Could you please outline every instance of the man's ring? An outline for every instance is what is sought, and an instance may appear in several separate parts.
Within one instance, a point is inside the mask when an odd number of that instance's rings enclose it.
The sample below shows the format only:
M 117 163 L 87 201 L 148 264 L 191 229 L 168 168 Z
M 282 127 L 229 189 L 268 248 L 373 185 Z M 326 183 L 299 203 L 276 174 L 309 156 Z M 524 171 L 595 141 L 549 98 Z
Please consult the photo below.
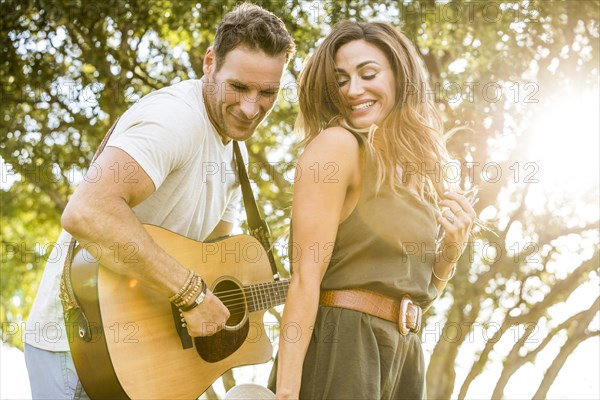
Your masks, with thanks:
M 446 215 L 446 219 L 451 223 L 455 223 L 453 222 L 455 221 L 453 216 L 452 215 L 451 213 L 450 215 Z

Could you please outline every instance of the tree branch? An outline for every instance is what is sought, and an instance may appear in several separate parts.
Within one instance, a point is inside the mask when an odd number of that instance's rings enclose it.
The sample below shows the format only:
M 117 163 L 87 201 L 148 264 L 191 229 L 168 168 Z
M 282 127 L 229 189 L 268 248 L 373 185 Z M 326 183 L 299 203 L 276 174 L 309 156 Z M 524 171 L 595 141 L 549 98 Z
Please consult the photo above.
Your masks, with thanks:
M 599 300 L 597 299 L 592 307 L 582 314 L 580 321 L 571 325 L 568 331 L 568 338 L 566 342 L 561 348 L 559 352 L 546 372 L 542 381 L 533 397 L 534 398 L 546 398 L 549 390 L 568 358 L 580 343 L 592 337 L 599 336 L 600 331 L 588 331 L 589 324 L 599 310 Z

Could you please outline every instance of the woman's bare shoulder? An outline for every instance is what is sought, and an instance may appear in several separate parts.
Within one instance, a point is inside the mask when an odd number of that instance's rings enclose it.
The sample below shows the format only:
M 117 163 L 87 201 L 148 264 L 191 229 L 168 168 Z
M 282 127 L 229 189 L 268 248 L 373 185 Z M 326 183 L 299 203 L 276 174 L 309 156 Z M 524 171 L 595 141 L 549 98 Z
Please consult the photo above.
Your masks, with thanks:
M 346 157 L 358 154 L 360 146 L 357 138 L 348 130 L 342 127 L 335 126 L 326 128 L 307 145 L 305 152 L 325 154 L 328 154 L 336 158 L 341 157 Z

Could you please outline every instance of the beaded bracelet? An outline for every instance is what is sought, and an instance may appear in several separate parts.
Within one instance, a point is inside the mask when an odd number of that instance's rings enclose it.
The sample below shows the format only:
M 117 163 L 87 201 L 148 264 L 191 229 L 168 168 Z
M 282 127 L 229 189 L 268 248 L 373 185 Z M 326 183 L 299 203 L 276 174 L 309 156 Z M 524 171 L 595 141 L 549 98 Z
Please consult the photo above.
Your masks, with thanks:
M 202 285 L 203 281 L 199 276 L 195 275 L 191 285 L 191 289 L 184 294 L 178 301 L 173 304 L 176 306 L 181 307 L 187 304 L 194 298 L 195 298 Z
M 187 278 L 185 282 L 178 292 L 169 298 L 170 303 L 174 303 L 179 299 L 180 299 L 183 294 L 186 290 L 188 290 L 192 283 L 192 281 L 195 275 L 196 275 L 194 271 L 190 270 Z
M 198 287 L 197 276 L 195 274 L 190 284 L 186 290 L 173 302 L 174 305 L 178 307 L 186 303 L 186 299 L 194 290 L 197 285 Z
M 202 284 L 202 289 L 199 294 L 194 301 L 190 304 L 189 305 L 180 307 L 181 312 L 188 312 L 195 308 L 199 305 L 204 301 L 206 295 L 207 287 L 206 283 L 200 278 L 200 280 Z
M 182 292 L 176 296 L 176 297 L 171 303 L 175 305 L 179 304 L 184 302 L 185 297 L 188 296 L 188 295 L 193 288 L 195 284 L 197 275 L 194 273 L 191 280 L 185 285 Z
M 456 265 L 455 263 L 448 277 L 444 279 L 441 278 L 437 276 L 437 275 L 435 272 L 435 267 L 433 268 L 432 269 L 433 276 L 437 279 L 442 282 L 447 282 L 451 279 L 452 279 L 456 272 Z

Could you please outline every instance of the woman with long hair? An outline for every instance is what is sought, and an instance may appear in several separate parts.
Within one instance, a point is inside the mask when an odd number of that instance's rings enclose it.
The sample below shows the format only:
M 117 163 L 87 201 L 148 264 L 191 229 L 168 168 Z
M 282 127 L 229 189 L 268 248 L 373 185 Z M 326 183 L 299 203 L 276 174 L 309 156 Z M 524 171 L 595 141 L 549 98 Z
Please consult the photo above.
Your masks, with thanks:
M 476 214 L 464 194 L 450 184 L 446 166 L 449 161 L 441 119 L 433 103 L 427 98 L 428 86 L 424 69 L 413 46 L 406 37 L 388 24 L 345 21 L 336 25 L 307 62 L 299 79 L 299 114 L 296 127 L 304 136 L 305 149 L 298 162 L 292 209 L 292 277 L 282 321 L 276 380 L 278 398 L 335 399 L 368 399 L 423 398 L 425 369 L 420 339 L 417 335 L 422 313 L 442 291 L 454 273 L 456 262 L 464 250 Z

